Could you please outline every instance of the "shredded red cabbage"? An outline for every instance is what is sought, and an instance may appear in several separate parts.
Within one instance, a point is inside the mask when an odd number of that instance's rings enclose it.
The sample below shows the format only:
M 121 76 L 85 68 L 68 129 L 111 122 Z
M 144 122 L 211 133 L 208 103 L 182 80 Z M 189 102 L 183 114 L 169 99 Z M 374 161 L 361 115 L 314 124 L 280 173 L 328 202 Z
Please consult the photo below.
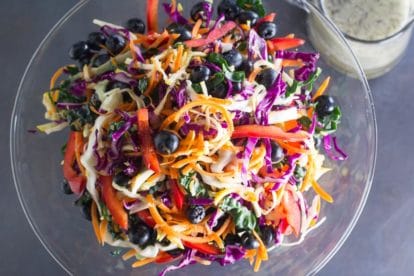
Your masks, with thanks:
M 206 26 L 209 26 L 212 16 L 213 12 L 213 8 L 211 3 L 206 1 L 204 1 L 202 2 L 203 12 L 203 18 L 206 22 Z
M 196 255 L 196 250 L 186 249 L 181 260 L 178 265 L 171 265 L 164 269 L 160 272 L 159 276 L 164 276 L 169 272 L 180 269 L 192 264 L 196 263 L 196 261 L 194 259 L 195 253 Z
M 243 159 L 241 171 L 241 177 L 244 184 L 244 185 L 248 186 L 248 178 L 247 180 L 248 168 L 249 162 L 254 149 L 259 139 L 257 138 L 253 138 L 249 137 L 251 138 L 247 138 L 245 149 L 243 156 Z
M 164 2 L 163 7 L 164 9 L 166 14 L 168 15 L 171 20 L 171 21 L 184 25 L 188 24 L 188 20 L 181 15 L 181 14 L 176 7 L 174 11 L 173 12 L 171 4 L 165 3 Z
M 108 37 L 114 34 L 118 34 L 120 33 L 127 38 L 130 39 L 130 34 L 128 30 L 124 28 L 116 28 L 106 25 L 105 25 L 101 27 L 102 34 L 103 33 Z
M 323 144 L 325 151 L 329 157 L 333 160 L 340 160 L 342 161 L 348 158 L 348 156 L 342 149 L 341 150 L 337 144 L 337 142 L 336 137 L 332 137 L 331 135 L 327 135 L 323 137 Z M 335 150 L 337 154 L 336 155 L 334 151 L 333 153 L 333 149 Z M 338 153 L 339 155 L 339 156 L 337 155 Z M 333 143 L 333 147 L 332 146 Z
M 267 55 L 268 57 L 266 42 L 263 38 L 260 37 L 254 29 L 249 30 L 248 43 L 248 58 L 253 61 L 255 57 L 258 56 L 263 60 L 267 60 Z
M 255 119 L 257 124 L 264 125 L 268 125 L 268 117 L 269 113 L 277 98 L 281 95 L 285 93 L 287 85 L 286 84 L 282 79 L 282 74 L 279 74 L 271 88 L 267 90 L 267 93 L 263 99 L 258 105 L 256 108 L 255 115 Z
M 71 109 L 77 109 L 81 107 L 82 107 L 82 103 L 69 103 L 63 102 L 59 102 L 55 105 L 59 108 L 68 109 L 68 110 Z
M 276 51 L 276 58 L 288 59 L 293 60 L 301 59 L 306 64 L 303 66 L 295 70 L 295 79 L 299 81 L 304 81 L 308 80 L 310 75 L 314 72 L 316 71 L 316 64 L 319 58 L 319 53 L 307 53 L 288 51 Z
M 86 81 L 77 80 L 71 85 L 70 90 L 71 93 L 76 96 L 79 97 L 85 96 L 85 92 L 86 92 L 87 85 Z
M 211 205 L 213 203 L 213 199 L 209 198 L 192 198 L 190 199 L 189 200 L 189 204 L 194 205 L 203 205 L 203 206 L 207 205 Z

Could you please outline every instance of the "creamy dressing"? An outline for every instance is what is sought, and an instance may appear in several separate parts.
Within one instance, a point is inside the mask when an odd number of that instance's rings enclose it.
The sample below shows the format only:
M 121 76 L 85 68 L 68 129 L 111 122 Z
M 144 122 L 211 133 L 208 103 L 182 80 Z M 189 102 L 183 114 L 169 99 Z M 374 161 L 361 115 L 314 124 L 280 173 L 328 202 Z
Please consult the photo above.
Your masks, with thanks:
M 410 10 L 410 0 L 321 0 L 322 6 L 326 15 L 331 18 L 341 31 L 355 38 L 365 40 L 378 40 L 383 39 L 399 31 L 405 24 L 409 18 Z
M 322 12 L 334 22 L 342 33 L 348 35 L 347 39 L 349 44 L 357 57 L 366 74 L 368 79 L 379 77 L 393 68 L 402 57 L 405 50 L 410 40 L 411 32 L 412 28 L 406 28 L 400 33 L 401 28 L 405 27 L 414 11 L 414 0 L 317 0 L 321 5 Z M 329 28 L 327 23 L 315 13 L 311 12 L 308 18 L 308 29 L 309 39 L 313 45 L 329 63 L 337 69 L 349 75 L 358 76 L 358 68 L 347 45 L 341 42 L 333 30 Z

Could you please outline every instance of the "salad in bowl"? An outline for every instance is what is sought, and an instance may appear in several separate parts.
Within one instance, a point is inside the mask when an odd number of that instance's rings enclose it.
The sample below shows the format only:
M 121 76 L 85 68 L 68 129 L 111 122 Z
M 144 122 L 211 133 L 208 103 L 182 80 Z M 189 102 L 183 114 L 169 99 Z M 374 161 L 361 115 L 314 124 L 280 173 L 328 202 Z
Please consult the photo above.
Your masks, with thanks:
M 324 72 L 317 65 L 319 54 L 299 50 L 305 41 L 292 34 L 278 35 L 276 13 L 266 13 L 260 0 L 224 0 L 220 2 L 216 14 L 210 1 L 197 2 L 191 9 L 189 19 L 183 16 L 181 5 L 174 0 L 161 6 L 170 19 L 164 26 L 157 24 L 159 1 L 147 0 L 147 19 L 129 18 L 122 27 L 97 19 L 93 21 L 99 28 L 71 47 L 69 55 L 77 63 L 63 66 L 52 76 L 49 90 L 43 94 L 43 104 L 46 110 L 45 117 L 49 122 L 38 126 L 39 130 L 48 134 L 70 128 L 63 150 L 64 193 L 77 195 L 76 204 L 81 206 L 91 223 L 98 242 L 123 249 L 120 253 L 125 261 L 133 259 L 132 267 L 140 267 L 150 263 L 169 264 L 159 275 L 196 263 L 208 265 L 215 261 L 224 266 L 246 259 L 253 265 L 254 271 L 258 271 L 262 262 L 268 260 L 268 252 L 275 248 L 300 244 L 308 233 L 323 223 L 326 218 L 320 217 L 321 199 L 331 203 L 333 199 L 318 182 L 319 178 L 330 170 L 324 164 L 325 156 L 338 162 L 348 157 L 338 146 L 334 134 L 341 120 L 340 107 L 329 93 L 329 76 L 316 87 L 315 82 Z

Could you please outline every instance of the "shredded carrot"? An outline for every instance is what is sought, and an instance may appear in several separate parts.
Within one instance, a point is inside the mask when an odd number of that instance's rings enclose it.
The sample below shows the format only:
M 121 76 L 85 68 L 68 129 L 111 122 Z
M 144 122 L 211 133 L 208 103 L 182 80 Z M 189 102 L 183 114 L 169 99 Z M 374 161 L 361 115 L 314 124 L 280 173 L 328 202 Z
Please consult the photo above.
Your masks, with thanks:
M 166 30 L 162 33 L 161 33 L 159 37 L 150 45 L 149 46 L 148 48 L 156 48 L 160 46 L 164 40 L 168 38 L 169 36 L 168 32 Z
M 194 26 L 192 30 L 192 37 L 195 38 L 196 38 L 199 31 L 202 23 L 202 19 L 198 19 Z
M 282 66 L 287 67 L 302 67 L 304 65 L 303 61 L 299 60 L 292 60 L 284 59 L 282 62 Z
M 103 220 L 100 224 L 99 226 L 99 230 L 101 239 L 101 245 L 104 245 L 105 239 L 105 238 L 107 231 L 108 222 L 107 220 Z
M 132 266 L 134 268 L 140 267 L 155 261 L 155 258 L 145 258 L 147 259 L 140 260 L 133 263 Z
M 250 30 L 250 26 L 246 24 L 240 24 L 240 27 L 245 31 L 249 31 Z
M 185 47 L 181 44 L 180 44 L 177 49 L 177 54 L 174 64 L 174 68 L 173 72 L 177 72 L 180 69 L 181 65 L 182 59 L 184 48 Z
M 130 250 L 126 252 L 126 253 L 122 255 L 122 259 L 125 261 L 129 260 L 131 258 L 137 254 L 137 251 L 134 249 L 130 249 Z
M 93 229 L 97 240 L 99 244 L 103 243 L 101 241 L 102 239 L 100 234 L 99 225 L 99 221 L 97 215 L 97 207 L 95 202 L 93 202 L 91 206 L 91 217 Z
M 318 184 L 316 180 L 312 180 L 311 182 L 312 186 L 315 191 L 321 198 L 330 203 L 333 203 L 333 198 Z
M 278 139 L 277 142 L 281 147 L 285 149 L 290 153 L 295 153 L 308 154 L 309 152 L 308 150 L 300 147 L 296 146 L 297 143 L 293 142 L 286 142 Z
M 248 78 L 249 83 L 250 82 L 253 82 L 258 74 L 260 73 L 261 69 L 262 68 L 257 68 L 253 70 L 250 74 Z
M 330 81 L 330 77 L 327 77 L 322 83 L 319 87 L 315 94 L 313 95 L 312 100 L 313 101 L 324 93 L 328 86 Z
M 211 30 L 208 28 L 200 28 L 198 32 L 200 34 L 204 34 L 209 32 Z
M 62 67 L 61 67 L 58 69 L 56 71 L 53 75 L 50 81 L 50 88 L 51 90 L 56 87 L 55 86 L 55 85 L 58 79 L 63 73 L 66 67 L 66 66 Z M 58 99 L 52 99 L 55 101 Z
M 222 41 L 224 43 L 230 43 L 231 41 L 231 39 L 232 35 L 228 35 L 224 37 Z

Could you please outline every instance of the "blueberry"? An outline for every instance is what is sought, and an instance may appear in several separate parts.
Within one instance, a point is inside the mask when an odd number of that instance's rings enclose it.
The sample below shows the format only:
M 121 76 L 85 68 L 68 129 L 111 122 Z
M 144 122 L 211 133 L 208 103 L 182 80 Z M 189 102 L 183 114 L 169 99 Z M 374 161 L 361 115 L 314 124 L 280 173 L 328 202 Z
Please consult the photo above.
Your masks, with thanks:
M 275 241 L 275 237 L 274 228 L 273 230 L 272 226 L 266 225 L 260 227 L 260 235 L 263 242 L 266 247 L 270 247 L 270 246 L 274 245 Z
M 254 26 L 256 24 L 259 17 L 257 13 L 253 11 L 242 11 L 237 18 L 238 22 L 241 24 L 246 24 L 249 22 L 250 22 L 250 26 Z
M 126 45 L 126 41 L 124 37 L 119 34 L 115 34 L 106 39 L 106 44 L 105 42 L 106 47 L 111 54 L 115 55 L 119 54 L 123 50 Z
M 110 55 L 106 54 L 100 54 L 98 55 L 92 59 L 92 67 L 98 67 L 104 64 L 108 61 L 109 61 L 110 57 Z
M 91 61 L 90 57 L 89 56 L 85 56 L 87 57 L 84 57 L 78 60 L 80 69 L 81 70 L 83 69 L 84 65 L 89 65 Z
M 115 175 L 113 180 L 117 185 L 125 187 L 126 186 L 127 186 L 131 178 L 125 174 L 121 171 Z
M 129 241 L 134 244 L 136 244 L 140 246 L 144 246 L 150 239 L 151 234 L 150 231 L 149 227 L 143 224 L 138 224 L 133 226 L 133 227 L 129 229 L 128 234 Z
M 242 235 L 241 239 L 241 242 L 242 246 L 246 249 L 255 249 L 259 247 L 259 243 L 253 235 L 254 234 L 248 233 L 250 232 L 246 232 Z
M 187 216 L 190 222 L 194 224 L 200 223 L 204 218 L 205 216 L 205 210 L 203 206 L 197 205 L 193 205 L 189 207 L 187 211 Z
M 74 44 L 73 44 L 69 51 L 69 55 L 71 59 L 78 60 L 90 56 L 90 49 L 88 43 L 87 43 L 84 41 L 80 41 Z
M 145 33 L 145 29 L 146 27 L 144 21 L 138 18 L 132 18 L 128 20 L 125 25 L 126 29 L 133 33 L 138 33 L 143 34 Z
M 160 131 L 155 135 L 154 140 L 154 144 L 156 149 L 158 153 L 163 154 L 170 154 L 174 152 L 178 149 L 179 144 L 179 140 L 178 136 L 171 132 L 167 131 Z
M 240 52 L 235 49 L 233 49 L 224 53 L 223 54 L 223 58 L 227 61 L 228 65 L 232 65 L 237 68 L 238 67 L 242 64 L 243 60 L 243 58 Z
M 256 82 L 265 86 L 267 90 L 268 89 L 271 88 L 274 83 L 276 80 L 277 76 L 277 72 L 274 70 L 270 68 L 266 68 L 259 73 L 256 78 Z
M 197 21 L 199 19 L 203 19 L 203 15 L 205 11 L 204 8 L 205 5 L 211 5 L 209 2 L 203 1 L 195 4 L 192 8 L 190 12 L 191 18 L 195 21 Z
M 222 0 L 218 7 L 218 14 L 220 15 L 224 14 L 226 20 L 235 20 L 238 16 L 240 13 L 240 7 L 237 5 L 236 0 Z
M 72 191 L 68 182 L 65 178 L 62 183 L 62 189 L 63 193 L 68 195 L 73 194 L 73 191 Z
M 220 83 L 216 85 L 213 85 L 211 81 L 210 83 L 211 78 L 207 83 L 207 86 L 208 94 L 214 97 L 223 99 L 226 98 L 228 91 L 227 85 L 223 82 Z
M 227 234 L 224 241 L 226 245 L 239 245 L 241 244 L 241 240 L 239 236 L 236 234 L 228 233 L 230 234 Z
M 194 68 L 193 69 L 191 73 L 190 78 L 190 79 L 192 83 L 199 83 L 203 81 L 207 81 L 209 79 L 211 72 L 209 68 L 205 66 L 198 66 Z
M 330 115 L 333 111 L 335 107 L 335 101 L 333 97 L 328 95 L 321 95 L 315 99 L 316 107 L 316 112 L 319 118 L 320 117 L 321 118 L 325 116 Z
M 262 22 L 258 27 L 258 34 L 263 38 L 266 40 L 271 39 L 275 37 L 277 32 L 277 27 L 275 23 L 271 22 Z
M 244 71 L 246 76 L 249 76 L 250 74 L 253 70 L 254 65 L 253 62 L 247 59 L 244 59 L 241 64 L 237 68 L 238 71 Z
M 87 42 L 89 46 L 92 50 L 98 51 L 102 48 L 101 45 L 105 45 L 106 39 L 105 35 L 103 33 L 99 32 L 91 32 L 88 36 Z
M 272 147 L 271 159 L 273 163 L 277 163 L 283 160 L 284 156 L 284 153 L 282 147 L 279 146 L 276 142 L 272 141 L 271 142 L 271 149 Z
M 189 40 L 192 38 L 192 35 L 190 31 L 186 26 L 176 23 L 171 23 L 167 28 L 168 33 L 177 34 L 181 35 L 176 39 L 176 42 L 181 42 Z

